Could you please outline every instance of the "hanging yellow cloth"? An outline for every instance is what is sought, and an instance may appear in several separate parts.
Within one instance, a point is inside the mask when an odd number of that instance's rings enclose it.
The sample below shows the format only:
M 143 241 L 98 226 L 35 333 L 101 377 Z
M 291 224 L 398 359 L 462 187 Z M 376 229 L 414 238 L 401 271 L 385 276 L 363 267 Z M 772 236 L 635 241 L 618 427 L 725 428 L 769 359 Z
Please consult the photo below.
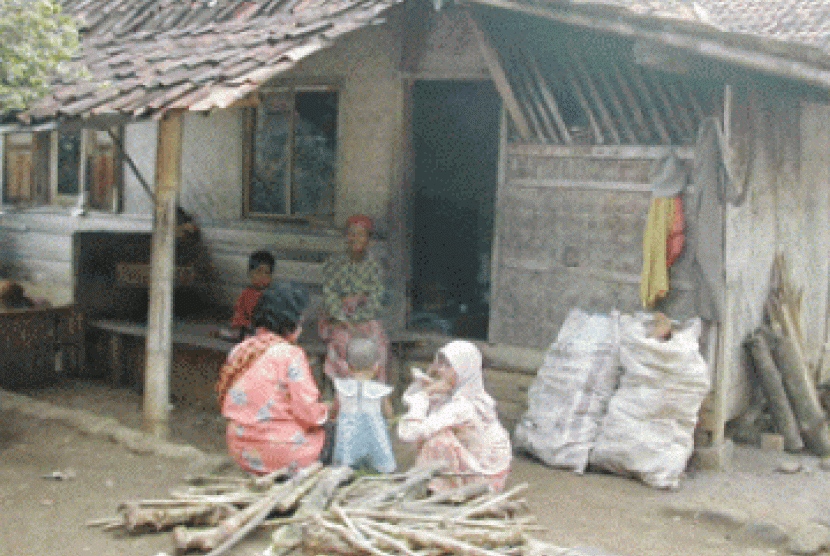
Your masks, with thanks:
M 656 302 L 665 297 L 669 290 L 669 266 L 667 256 L 667 248 L 668 240 L 673 228 L 675 213 L 675 198 L 669 197 L 653 197 L 650 206 L 643 238 L 643 266 L 640 287 L 640 295 L 644 308 L 652 308 Z

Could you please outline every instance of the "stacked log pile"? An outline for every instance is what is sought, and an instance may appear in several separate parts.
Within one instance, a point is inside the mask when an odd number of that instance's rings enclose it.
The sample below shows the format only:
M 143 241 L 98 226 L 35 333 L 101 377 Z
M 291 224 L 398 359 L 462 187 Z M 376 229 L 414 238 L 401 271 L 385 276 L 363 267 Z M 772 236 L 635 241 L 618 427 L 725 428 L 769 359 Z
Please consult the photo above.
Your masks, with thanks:
M 528 486 L 523 483 L 502 493 L 492 493 L 480 485 L 470 485 L 437 494 L 428 494 L 427 485 L 431 478 L 443 473 L 443 467 L 415 468 L 400 474 L 356 476 L 352 468 L 341 466 L 326 467 L 316 464 L 295 472 L 287 468 L 258 478 L 209 475 L 188 478 L 186 486 L 171 490 L 169 499 L 128 501 L 118 506 L 120 516 L 94 521 L 88 525 L 134 533 L 171 531 L 177 553 L 197 552 L 220 556 L 257 528 L 270 530 L 272 543 L 266 552 L 267 556 L 313 554 L 370 556 L 529 556 L 574 554 L 569 550 L 550 545 L 533 537 L 540 529 L 520 495 Z
M 798 451 L 805 447 L 821 457 L 830 455 L 830 434 L 825 413 L 820 403 L 814 375 L 811 371 L 804 355 L 803 334 L 800 316 L 802 293 L 792 285 L 784 256 L 779 254 L 774 261 L 771 280 L 771 289 L 765 304 L 767 325 L 757 328 L 744 344 L 757 377 L 763 388 L 775 426 L 784 439 L 784 447 L 789 451 Z

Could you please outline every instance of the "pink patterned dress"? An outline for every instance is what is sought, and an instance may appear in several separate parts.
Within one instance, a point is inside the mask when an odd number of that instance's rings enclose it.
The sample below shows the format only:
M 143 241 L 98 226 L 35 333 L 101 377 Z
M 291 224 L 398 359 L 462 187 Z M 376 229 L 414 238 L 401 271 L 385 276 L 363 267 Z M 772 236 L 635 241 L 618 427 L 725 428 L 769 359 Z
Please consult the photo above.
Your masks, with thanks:
M 257 473 L 265 473 L 292 465 L 304 467 L 317 460 L 324 444 L 325 432 L 321 425 L 328 419 L 328 407 L 318 401 L 319 393 L 303 349 L 272 334 L 276 341 L 260 356 L 253 361 L 250 366 L 228 390 L 221 412 L 229 421 L 226 436 L 229 454 L 245 469 Z M 240 351 L 243 342 L 228 355 L 231 361 Z M 262 341 L 262 335 L 271 333 L 260 329 L 255 337 Z

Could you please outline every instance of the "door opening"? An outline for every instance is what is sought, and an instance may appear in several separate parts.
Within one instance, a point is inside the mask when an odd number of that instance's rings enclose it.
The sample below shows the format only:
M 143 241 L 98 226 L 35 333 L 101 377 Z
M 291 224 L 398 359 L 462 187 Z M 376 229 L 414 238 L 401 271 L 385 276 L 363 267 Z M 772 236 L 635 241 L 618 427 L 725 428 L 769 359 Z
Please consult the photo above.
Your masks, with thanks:
M 407 328 L 475 339 L 486 339 L 489 314 L 490 267 L 499 149 L 500 99 L 490 83 L 473 81 L 418 81 L 413 86 L 413 115 L 412 120 L 414 160 L 409 224 L 411 232 L 411 279 L 409 293 L 412 302 Z

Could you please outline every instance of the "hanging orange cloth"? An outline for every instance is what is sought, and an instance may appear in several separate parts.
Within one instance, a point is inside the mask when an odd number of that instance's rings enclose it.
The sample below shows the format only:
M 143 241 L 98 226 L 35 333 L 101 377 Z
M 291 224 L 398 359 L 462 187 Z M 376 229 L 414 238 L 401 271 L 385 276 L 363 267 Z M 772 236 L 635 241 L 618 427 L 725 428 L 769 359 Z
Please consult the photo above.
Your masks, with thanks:
M 645 308 L 651 308 L 669 293 L 669 268 L 679 256 L 685 242 L 682 200 L 678 197 L 654 197 L 650 206 L 643 239 L 643 265 L 640 288 L 641 300 Z
M 671 267 L 680 255 L 682 253 L 685 242 L 685 223 L 683 202 L 681 196 L 673 197 L 674 203 L 674 207 L 671 225 L 667 240 L 667 267 Z

